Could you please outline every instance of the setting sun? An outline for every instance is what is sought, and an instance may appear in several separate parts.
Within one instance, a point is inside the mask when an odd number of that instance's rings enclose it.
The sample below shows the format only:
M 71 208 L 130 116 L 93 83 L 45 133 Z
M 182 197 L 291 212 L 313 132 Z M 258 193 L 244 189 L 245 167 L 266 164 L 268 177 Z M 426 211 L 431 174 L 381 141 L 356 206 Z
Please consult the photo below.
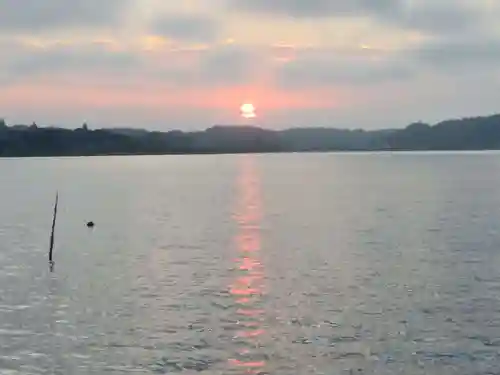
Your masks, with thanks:
M 249 118 L 255 118 L 256 116 L 255 111 L 255 107 L 253 104 L 249 103 L 245 103 L 240 106 L 241 116 L 248 119 Z

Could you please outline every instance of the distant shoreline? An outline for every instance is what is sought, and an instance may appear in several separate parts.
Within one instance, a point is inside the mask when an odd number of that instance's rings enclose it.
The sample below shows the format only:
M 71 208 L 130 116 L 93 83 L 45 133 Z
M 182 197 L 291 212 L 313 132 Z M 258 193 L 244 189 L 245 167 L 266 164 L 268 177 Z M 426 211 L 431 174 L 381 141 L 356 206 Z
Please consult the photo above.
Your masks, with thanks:
M 38 127 L 38 125 L 10 127 L 0 120 L 0 158 L 27 157 L 75 157 L 98 156 L 171 155 L 200 155 L 231 154 L 339 152 L 346 153 L 386 152 L 465 151 L 491 151 L 500 150 L 500 114 L 496 115 L 443 121 L 435 125 L 420 123 L 413 123 L 402 129 L 392 129 L 365 131 L 328 128 L 295 128 L 283 130 L 271 130 L 248 126 L 215 126 L 204 131 L 183 132 L 179 130 L 164 132 L 120 128 L 90 130 L 86 123 L 79 129 L 50 128 Z
M 248 155 L 279 155 L 302 154 L 388 154 L 473 154 L 500 152 L 500 149 L 479 149 L 475 150 L 353 150 L 313 151 L 289 151 L 267 152 L 233 152 L 219 153 L 215 152 L 205 153 L 149 154 L 105 154 L 83 155 L 64 155 L 42 156 L 0 156 L 0 160 L 27 159 L 67 159 L 90 158 L 122 157 L 175 156 L 220 156 L 225 155 L 229 156 Z

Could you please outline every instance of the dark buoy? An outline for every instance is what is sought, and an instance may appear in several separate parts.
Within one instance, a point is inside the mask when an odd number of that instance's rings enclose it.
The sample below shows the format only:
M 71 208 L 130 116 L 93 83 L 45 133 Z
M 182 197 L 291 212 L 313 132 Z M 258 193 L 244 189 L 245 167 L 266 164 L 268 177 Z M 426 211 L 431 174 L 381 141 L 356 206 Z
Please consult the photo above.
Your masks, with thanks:
M 93 228 L 95 225 L 93 221 L 89 221 L 88 223 L 87 221 L 87 227 L 89 228 Z

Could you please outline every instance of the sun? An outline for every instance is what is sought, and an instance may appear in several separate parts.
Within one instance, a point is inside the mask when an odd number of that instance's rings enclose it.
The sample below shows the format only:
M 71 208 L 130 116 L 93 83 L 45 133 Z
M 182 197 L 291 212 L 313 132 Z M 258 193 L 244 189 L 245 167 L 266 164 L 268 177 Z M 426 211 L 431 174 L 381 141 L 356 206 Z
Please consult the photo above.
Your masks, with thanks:
M 256 110 L 255 106 L 251 103 L 245 103 L 240 106 L 241 116 L 248 119 L 257 117 L 256 116 L 255 111 Z

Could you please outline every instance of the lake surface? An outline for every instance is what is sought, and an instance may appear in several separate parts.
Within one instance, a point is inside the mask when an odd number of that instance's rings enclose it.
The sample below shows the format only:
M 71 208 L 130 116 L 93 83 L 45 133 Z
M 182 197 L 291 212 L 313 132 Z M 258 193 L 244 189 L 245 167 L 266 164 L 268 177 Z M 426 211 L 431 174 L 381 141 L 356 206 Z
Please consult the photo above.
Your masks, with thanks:
M 351 374 L 498 374 L 500 366 L 500 153 L 382 153 L 378 154 L 313 154 L 210 156 L 117 157 L 0 160 L 0 374 L 7 374 Z M 54 272 L 49 272 L 47 258 L 53 201 L 57 188 L 60 194 Z M 84 225 L 90 219 L 97 224 L 93 230 Z

